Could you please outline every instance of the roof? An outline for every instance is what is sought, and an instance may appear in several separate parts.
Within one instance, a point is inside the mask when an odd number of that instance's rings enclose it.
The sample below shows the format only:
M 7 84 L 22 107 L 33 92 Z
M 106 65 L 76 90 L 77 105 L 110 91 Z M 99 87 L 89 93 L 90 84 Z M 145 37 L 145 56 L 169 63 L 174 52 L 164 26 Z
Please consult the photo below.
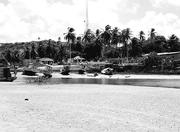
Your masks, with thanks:
M 161 56 L 162 55 L 169 55 L 180 54 L 180 52 L 166 52 L 162 53 L 158 53 L 157 55 Z
M 157 53 L 158 56 L 169 55 L 171 55 L 180 54 L 180 50 L 179 52 L 169 52 Z M 142 56 L 149 56 L 151 54 L 145 54 Z
M 84 58 L 79 57 L 81 56 L 77 56 L 72 59 L 77 60 L 84 60 Z
M 43 61 L 49 61 L 53 62 L 54 60 L 50 58 L 42 58 L 38 60 Z

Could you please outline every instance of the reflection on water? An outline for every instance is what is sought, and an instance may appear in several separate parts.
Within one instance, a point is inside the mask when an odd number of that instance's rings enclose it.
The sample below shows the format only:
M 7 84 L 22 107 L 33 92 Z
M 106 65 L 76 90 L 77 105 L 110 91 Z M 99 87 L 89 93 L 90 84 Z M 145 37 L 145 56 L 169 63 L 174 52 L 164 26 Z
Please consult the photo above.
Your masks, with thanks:
M 45 80 L 40 81 L 35 78 L 31 77 L 33 78 L 24 78 L 26 83 L 46 85 L 47 84 L 93 84 L 116 85 L 127 85 L 140 86 L 144 86 L 161 87 L 179 88 L 180 88 L 180 80 L 178 79 L 168 80 L 170 79 L 118 79 L 98 78 L 52 78 Z

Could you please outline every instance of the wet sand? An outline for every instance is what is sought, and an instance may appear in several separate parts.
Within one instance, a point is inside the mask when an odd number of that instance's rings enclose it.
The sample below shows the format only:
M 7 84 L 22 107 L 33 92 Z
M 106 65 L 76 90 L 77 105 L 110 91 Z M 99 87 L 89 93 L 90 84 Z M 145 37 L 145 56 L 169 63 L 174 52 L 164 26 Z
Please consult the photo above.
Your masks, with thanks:
M 89 85 L 85 84 L 56 84 L 52 85 L 48 84 L 44 85 L 30 84 L 23 84 L 20 79 L 10 83 L 1 82 L 0 93 L 0 131 L 3 132 L 180 132 L 180 90 L 171 88 L 167 89 L 163 88 L 139 86 L 115 85 L 101 85 L 93 84 Z

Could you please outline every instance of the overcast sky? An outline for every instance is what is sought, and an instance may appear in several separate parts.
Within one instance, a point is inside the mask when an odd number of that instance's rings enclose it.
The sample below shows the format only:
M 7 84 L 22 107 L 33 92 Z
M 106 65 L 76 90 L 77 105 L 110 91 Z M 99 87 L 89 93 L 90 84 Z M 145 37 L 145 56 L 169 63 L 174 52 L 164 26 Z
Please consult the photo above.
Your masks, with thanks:
M 42 39 L 52 39 L 56 40 L 59 36 L 63 37 L 63 33 L 67 32 L 67 27 L 74 27 L 76 31 L 76 35 L 82 34 L 85 29 L 85 7 L 86 3 L 85 0 L 0 0 L 0 42 L 5 42 L 28 41 L 35 40 L 39 37 Z M 180 0 L 89 0 L 89 26 L 94 30 L 97 28 L 104 28 L 105 25 L 109 24 L 113 27 L 119 27 L 119 29 L 127 28 L 131 28 L 135 37 L 140 30 L 144 30 L 147 35 L 151 28 L 155 28 L 157 33 L 164 35 L 167 37 L 173 33 L 180 37 Z

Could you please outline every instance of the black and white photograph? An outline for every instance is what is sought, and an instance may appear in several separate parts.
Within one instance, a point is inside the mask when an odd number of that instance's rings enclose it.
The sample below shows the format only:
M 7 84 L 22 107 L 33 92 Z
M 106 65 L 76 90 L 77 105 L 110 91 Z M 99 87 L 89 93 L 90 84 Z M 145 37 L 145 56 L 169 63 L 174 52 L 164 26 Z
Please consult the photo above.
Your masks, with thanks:
M 180 0 L 0 0 L 0 132 L 180 132 Z

